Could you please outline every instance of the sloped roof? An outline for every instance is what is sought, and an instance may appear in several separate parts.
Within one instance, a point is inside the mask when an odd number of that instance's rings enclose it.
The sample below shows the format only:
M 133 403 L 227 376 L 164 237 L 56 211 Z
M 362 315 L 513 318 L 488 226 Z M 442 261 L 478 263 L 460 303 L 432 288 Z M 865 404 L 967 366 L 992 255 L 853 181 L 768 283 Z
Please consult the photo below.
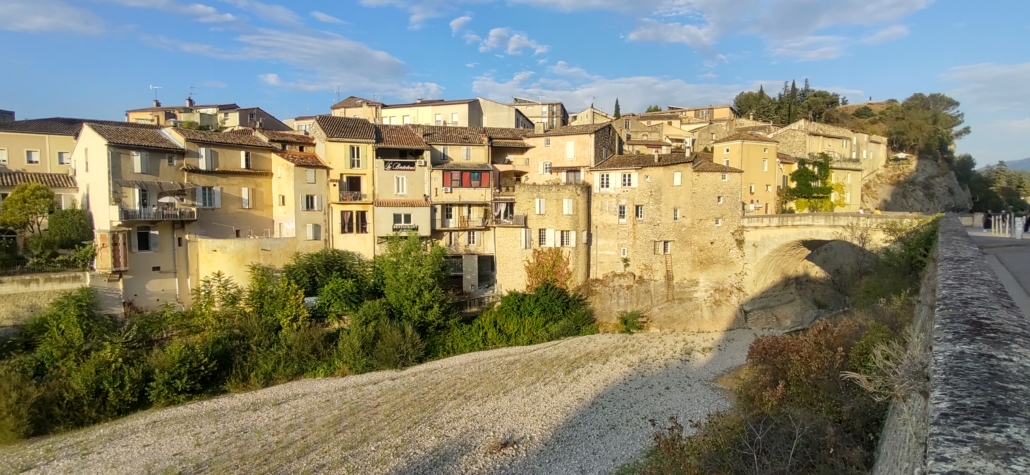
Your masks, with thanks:
M 420 150 L 428 150 L 429 147 L 420 135 L 411 127 L 400 125 L 381 125 L 374 128 L 376 133 L 376 143 L 378 147 L 387 148 L 409 149 Z
M 720 164 L 714 163 L 714 158 L 712 153 L 708 152 L 695 152 L 692 156 L 694 160 L 694 170 L 697 172 L 724 173 L 743 173 L 742 170 Z
M 610 123 L 604 123 L 602 124 L 591 124 L 568 126 L 552 129 L 539 134 L 535 133 L 529 136 L 536 137 L 574 135 L 592 134 L 602 129 L 610 126 Z
M 261 148 L 274 148 L 263 140 L 253 135 L 215 132 L 181 128 L 177 127 L 172 129 L 176 133 L 185 139 L 192 142 L 235 146 Z
M 650 113 L 646 113 L 640 114 L 637 118 L 637 120 L 658 120 L 662 121 L 673 120 L 679 120 L 683 117 L 679 113 L 667 112 L 654 112 Z
M 495 147 L 522 148 L 533 148 L 533 146 L 528 144 L 522 140 L 500 139 L 491 139 L 491 145 Z
M 714 142 L 715 144 L 739 141 L 752 141 L 772 143 L 780 143 L 776 140 L 766 136 L 748 132 L 737 132 Z
M 330 140 L 351 140 L 372 142 L 376 140 L 376 128 L 372 123 L 365 119 L 342 117 L 327 115 L 319 115 L 314 121 L 322 130 Z
M 279 131 L 273 131 L 265 129 L 259 129 L 254 131 L 257 134 L 272 142 L 288 143 L 302 145 L 315 145 L 315 140 L 313 137 L 299 133 L 295 133 Z
M 416 125 L 411 127 L 414 130 L 424 139 L 427 144 L 481 145 L 486 145 L 486 134 L 481 128 L 471 127 L 459 127 Z
M 518 128 L 483 127 L 481 129 L 489 138 L 520 139 L 533 135 L 534 129 Z
M 668 154 L 637 154 L 615 155 L 592 168 L 596 170 L 617 169 L 629 169 L 668 166 L 693 162 L 694 158 L 683 153 L 672 153 Z
M 671 146 L 671 144 L 663 141 L 657 140 L 628 140 L 624 142 L 629 145 L 652 146 L 658 146 L 662 147 L 667 146 Z
M 0 174 L 0 187 L 14 187 L 20 184 L 27 183 L 38 183 L 51 188 L 77 188 L 77 184 L 75 178 L 67 174 L 57 173 L 39 173 L 17 172 L 4 172 Z
M 796 158 L 788 154 L 780 152 L 777 153 L 777 158 L 780 162 L 785 163 L 796 163 Z
M 383 105 L 382 103 L 358 97 L 352 95 L 338 102 L 331 106 L 331 109 L 352 108 L 360 107 L 365 104 L 378 105 Z
M 220 111 L 229 110 L 235 110 L 240 108 L 236 103 L 224 103 L 222 104 L 208 104 L 188 106 L 186 105 L 176 105 L 151 107 L 128 110 L 125 112 L 167 111 L 173 111 L 187 109 L 205 109 L 216 108 Z
M 163 133 L 161 129 L 117 126 L 89 123 L 90 128 L 106 140 L 111 145 L 181 152 L 185 149 Z
M 55 117 L 53 118 L 32 119 L 4 122 L 0 122 L 0 132 L 14 132 L 53 135 L 75 136 L 79 133 L 84 123 L 92 123 L 146 129 L 160 129 L 159 125 L 145 124 L 117 121 L 71 118 Z
M 472 99 L 446 100 L 437 99 L 429 100 L 423 100 L 419 102 L 399 104 L 384 105 L 382 109 L 394 108 L 398 108 L 421 107 L 426 106 L 449 105 L 467 104 L 479 100 L 474 98 Z
M 278 151 L 272 153 L 295 165 L 303 167 L 316 168 L 328 168 L 328 166 L 320 159 L 316 153 L 310 152 Z

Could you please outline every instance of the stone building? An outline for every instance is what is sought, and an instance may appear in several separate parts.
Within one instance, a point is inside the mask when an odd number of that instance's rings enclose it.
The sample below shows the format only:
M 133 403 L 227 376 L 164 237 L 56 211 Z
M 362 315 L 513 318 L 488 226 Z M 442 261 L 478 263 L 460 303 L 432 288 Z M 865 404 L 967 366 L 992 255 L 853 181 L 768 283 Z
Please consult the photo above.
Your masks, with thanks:
M 546 131 L 539 131 L 524 138 L 525 143 L 532 148 L 524 155 L 528 160 L 530 172 L 523 177 L 524 182 L 538 184 L 548 183 L 557 184 L 575 184 L 584 182 L 587 177 L 587 169 L 616 154 L 619 139 L 613 126 L 608 123 L 563 127 Z
M 778 179 L 779 171 L 777 160 L 777 141 L 766 136 L 744 132 L 737 132 L 713 143 L 711 155 L 714 161 L 744 171 L 741 180 L 741 210 L 745 215 L 764 214 L 776 214 L 777 187 L 782 183 L 782 179 Z
M 569 115 L 569 121 L 568 126 L 579 125 L 599 124 L 609 122 L 615 120 L 614 116 L 608 114 L 592 106 L 579 112 L 575 113 Z

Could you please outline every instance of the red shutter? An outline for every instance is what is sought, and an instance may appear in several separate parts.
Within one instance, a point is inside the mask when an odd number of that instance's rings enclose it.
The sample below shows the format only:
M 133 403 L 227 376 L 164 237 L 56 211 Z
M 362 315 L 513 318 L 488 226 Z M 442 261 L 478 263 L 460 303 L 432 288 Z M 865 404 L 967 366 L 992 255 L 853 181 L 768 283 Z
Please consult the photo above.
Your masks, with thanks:
M 462 187 L 466 188 L 471 187 L 471 172 L 462 172 Z
M 444 171 L 443 174 L 443 187 L 451 187 L 451 176 L 449 171 Z
M 490 180 L 491 172 L 483 172 L 481 176 L 481 186 L 487 189 L 490 185 Z

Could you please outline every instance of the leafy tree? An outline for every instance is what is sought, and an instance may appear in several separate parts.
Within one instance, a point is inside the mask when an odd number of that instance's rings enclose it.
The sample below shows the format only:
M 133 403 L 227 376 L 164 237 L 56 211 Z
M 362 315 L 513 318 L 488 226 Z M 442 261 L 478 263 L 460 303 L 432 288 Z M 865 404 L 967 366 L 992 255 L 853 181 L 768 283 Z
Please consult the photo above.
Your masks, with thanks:
M 524 261 L 527 278 L 526 290 L 531 292 L 540 285 L 547 284 L 568 291 L 572 281 L 572 274 L 568 257 L 563 253 L 561 248 L 533 248 L 531 259 Z
M 652 105 L 647 107 L 646 112 L 650 113 L 651 112 L 659 112 L 662 110 L 660 106 L 656 104 L 657 105 Z
M 758 92 L 752 92 L 748 91 L 739 93 L 734 100 L 734 108 L 745 117 L 752 117 L 756 120 L 767 121 L 776 121 L 776 110 L 777 106 L 776 101 L 765 93 L 764 89 L 761 85 Z
M 445 262 L 445 250 L 437 244 L 424 245 L 421 239 L 414 233 L 405 237 L 396 235 L 388 239 L 386 252 L 376 258 L 376 264 L 383 276 L 383 292 L 386 300 L 402 322 L 410 324 L 422 335 L 427 335 L 441 328 L 454 317 L 451 298 L 443 289 L 448 276 L 448 268 Z
M 841 97 L 837 94 L 822 90 L 817 91 L 811 91 L 805 95 L 804 99 L 800 104 L 801 115 L 811 121 L 818 122 L 824 122 L 824 117 L 826 112 L 841 105 Z
M 326 249 L 311 253 L 298 253 L 293 256 L 292 262 L 284 266 L 282 270 L 283 275 L 293 281 L 303 289 L 305 296 L 311 297 L 319 294 L 321 288 L 334 278 L 349 279 L 354 281 L 358 288 L 366 289 L 370 286 L 371 272 L 369 262 L 364 259 L 357 253 L 335 249 Z
M 952 168 L 960 185 L 968 186 L 972 178 L 975 173 L 976 163 L 975 159 L 969 154 L 963 154 L 956 157 Z
M 887 127 L 886 133 L 892 150 L 911 153 L 928 158 L 942 158 L 950 162 L 950 148 L 954 141 L 971 133 L 968 126 L 963 127 L 964 114 L 958 110 L 960 103 L 944 94 L 937 93 L 927 94 L 918 93 L 911 96 L 901 103 L 888 106 L 884 111 Z
M 22 231 L 39 234 L 42 230 L 42 224 L 54 209 L 55 194 L 46 186 L 36 183 L 24 183 L 17 186 L 4 201 L 3 206 L 0 210 L 0 225 Z
M 621 118 L 621 111 L 619 102 L 617 97 L 614 108 L 614 113 L 613 115 L 615 119 L 617 119 Z
M 869 119 L 876 116 L 876 113 L 868 106 L 864 106 L 855 110 L 852 114 L 855 118 L 862 119 Z
M 85 241 L 93 241 L 93 222 L 92 215 L 87 209 L 72 209 L 55 210 L 47 219 L 47 233 L 57 241 L 60 248 L 65 249 L 71 249 Z

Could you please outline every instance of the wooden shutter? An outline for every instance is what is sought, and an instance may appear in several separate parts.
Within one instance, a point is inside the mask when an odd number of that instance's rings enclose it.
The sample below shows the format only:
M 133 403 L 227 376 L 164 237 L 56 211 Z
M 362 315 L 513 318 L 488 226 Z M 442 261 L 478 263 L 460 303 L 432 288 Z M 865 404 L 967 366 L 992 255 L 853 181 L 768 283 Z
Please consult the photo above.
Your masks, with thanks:
M 198 147 L 199 161 L 199 168 L 203 170 L 210 170 L 210 150 L 206 147 Z
M 151 226 L 149 234 L 149 239 L 150 249 L 153 253 L 159 250 L 159 233 L 156 226 Z
M 242 208 L 247 209 L 251 208 L 250 199 L 250 189 L 247 187 L 242 187 L 241 190 Z
M 548 228 L 545 232 L 547 243 L 547 247 L 557 247 L 555 241 L 555 229 Z
M 575 159 L 575 141 L 570 140 L 566 142 L 566 159 Z
M 299 206 L 301 211 L 305 211 L 308 210 L 306 201 L 304 195 L 300 194 L 302 195 L 298 195 L 298 200 Z
M 638 174 L 636 173 L 632 173 L 631 176 L 631 187 L 633 188 L 637 188 L 638 186 Z
M 136 232 L 137 228 L 132 228 L 130 232 L 131 235 L 129 240 L 132 252 L 139 252 L 138 245 L 138 232 Z
M 571 199 L 563 199 L 563 214 L 568 215 L 574 214 L 573 213 L 573 200 Z
M 306 224 L 306 236 L 307 240 L 314 240 L 314 234 L 315 232 L 313 223 L 310 223 Z
M 467 187 L 465 188 L 471 187 L 471 172 L 470 172 L 464 171 L 466 172 L 462 172 L 462 187 Z
M 682 184 L 682 172 L 674 172 L 673 179 L 673 186 L 681 186 Z
M 451 176 L 450 171 L 445 170 L 441 173 L 443 173 L 443 187 L 451 187 Z
M 530 246 L 529 240 L 530 238 L 528 233 L 530 229 L 522 229 L 520 234 L 521 240 L 520 245 L 520 249 L 528 249 Z
M 131 152 L 133 163 L 133 172 L 138 174 L 143 173 L 142 168 L 142 157 L 140 152 Z
M 490 181 L 491 173 L 493 172 L 485 171 L 481 173 L 481 186 L 487 189 L 490 185 Z
M 323 209 L 322 204 L 322 196 L 320 195 L 315 195 L 315 208 L 317 211 L 321 211 Z
M 570 241 L 570 247 L 571 247 L 575 248 L 577 244 L 577 232 L 575 231 L 569 231 Z
M 241 150 L 240 153 L 240 168 L 243 169 L 249 168 L 247 166 L 246 160 L 247 152 Z
M 220 187 L 213 187 L 214 208 L 221 208 L 221 192 L 222 188 Z

